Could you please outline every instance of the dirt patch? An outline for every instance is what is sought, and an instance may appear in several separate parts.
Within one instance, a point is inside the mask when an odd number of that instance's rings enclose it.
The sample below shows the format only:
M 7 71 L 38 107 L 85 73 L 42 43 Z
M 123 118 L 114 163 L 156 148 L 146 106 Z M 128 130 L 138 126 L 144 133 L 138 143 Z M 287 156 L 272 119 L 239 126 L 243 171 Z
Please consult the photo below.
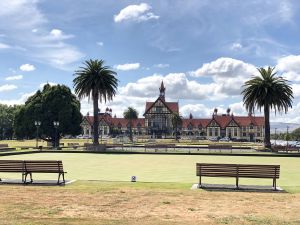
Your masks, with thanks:
M 285 223 L 290 224 L 300 224 L 300 218 L 299 214 L 300 204 L 300 194 L 276 193 L 219 192 L 211 192 L 200 190 L 138 189 L 126 187 L 108 189 L 102 188 L 85 189 L 52 187 L 6 186 L 0 186 L 0 193 L 1 197 L 0 208 L 0 218 L 6 218 L 5 224 L 25 223 L 48 224 L 84 224 L 90 222 L 86 224 L 281 224 Z

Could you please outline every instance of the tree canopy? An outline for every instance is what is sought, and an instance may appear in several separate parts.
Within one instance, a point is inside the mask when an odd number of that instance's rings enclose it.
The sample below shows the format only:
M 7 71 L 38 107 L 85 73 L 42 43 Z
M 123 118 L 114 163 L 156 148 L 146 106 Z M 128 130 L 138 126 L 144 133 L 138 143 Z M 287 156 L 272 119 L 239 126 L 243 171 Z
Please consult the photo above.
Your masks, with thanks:
M 274 68 L 268 67 L 267 69 L 263 68 L 258 68 L 258 72 L 260 73 L 260 76 L 254 76 L 249 80 L 245 82 L 244 89 L 242 92 L 244 104 L 248 112 L 253 113 L 255 109 L 261 110 L 262 108 L 264 109 L 265 123 L 265 148 L 271 148 L 270 137 L 270 119 L 269 121 L 270 111 L 272 109 L 276 111 L 283 112 L 287 113 L 289 107 L 292 107 L 292 102 L 293 96 L 292 87 L 289 85 L 287 80 L 283 78 L 275 75 Z
M 112 71 L 109 66 L 104 66 L 104 60 L 93 60 L 91 59 L 84 62 L 84 66 L 80 67 L 74 74 L 75 77 L 73 81 L 76 95 L 81 99 L 87 97 L 88 99 L 92 98 L 93 102 L 93 114 L 94 118 L 93 127 L 93 141 L 94 145 L 99 145 L 99 122 L 98 113 L 99 109 L 98 105 L 98 101 L 103 102 L 112 100 L 116 93 L 116 90 L 118 85 L 118 81 L 116 77 L 116 72 Z
M 14 121 L 15 113 L 19 110 L 20 106 L 16 105 L 12 106 L 9 106 L 4 104 L 0 104 L 0 139 L 12 139 L 14 135 L 14 131 L 13 127 L 14 125 Z
M 129 120 L 129 128 L 130 136 L 130 140 L 133 141 L 132 132 L 132 121 L 133 119 L 137 119 L 138 118 L 138 114 L 137 110 L 132 107 L 128 107 L 124 112 L 123 115 L 125 119 Z
M 40 121 L 41 123 L 39 130 L 40 136 L 42 139 L 53 142 L 56 140 L 58 141 L 60 136 L 67 135 L 76 135 L 81 133 L 81 129 L 80 124 L 82 120 L 82 116 L 80 112 L 80 102 L 76 98 L 76 97 L 66 85 L 59 85 L 51 86 L 46 84 L 41 92 L 39 89 L 34 95 L 28 98 L 24 105 L 20 107 L 15 117 L 15 133 L 18 138 L 31 138 L 35 137 L 36 133 L 35 121 Z M 55 128 L 53 122 L 58 120 L 59 124 L 57 136 L 55 138 Z M 54 145 L 57 146 L 58 142 Z

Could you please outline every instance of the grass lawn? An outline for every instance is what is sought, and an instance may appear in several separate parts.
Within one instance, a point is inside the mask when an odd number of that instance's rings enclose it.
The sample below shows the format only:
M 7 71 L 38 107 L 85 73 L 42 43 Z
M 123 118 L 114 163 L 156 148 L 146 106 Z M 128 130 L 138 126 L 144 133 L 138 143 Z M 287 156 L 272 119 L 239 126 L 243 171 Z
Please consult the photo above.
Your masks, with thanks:
M 227 163 L 278 164 L 282 167 L 278 185 L 284 188 L 288 191 L 295 192 L 300 192 L 300 158 L 293 157 L 264 157 L 242 156 L 215 156 L 193 155 L 137 155 L 131 154 L 126 155 L 118 154 L 98 154 L 76 153 L 37 153 L 24 155 L 4 156 L 0 159 L 43 159 L 62 160 L 66 171 L 66 179 L 87 180 L 110 181 L 129 181 L 132 175 L 137 176 L 137 180 L 141 182 L 172 182 L 189 184 L 198 183 L 198 178 L 195 174 L 195 166 L 196 162 Z M 235 178 L 204 178 L 202 182 L 206 183 L 235 184 Z M 272 185 L 272 179 L 241 179 L 240 184 Z M 56 175 L 50 174 L 33 174 L 34 178 L 43 179 L 56 178 Z M 3 178 L 20 178 L 20 174 L 0 173 Z
M 256 224 L 275 225 L 284 224 L 288 225 L 300 224 L 299 210 L 300 206 L 300 158 L 274 157 L 267 157 L 179 155 L 140 155 L 65 153 L 38 153 L 25 155 L 3 156 L 0 159 L 52 159 L 63 160 L 67 179 L 77 179 L 78 181 L 69 185 L 61 186 L 0 185 L 0 224 L 48 224 L 88 225 L 92 224 L 125 225 L 160 225 L 167 224 L 171 225 L 192 224 L 214 225 L 225 224 L 238 225 L 242 224 L 249 225 Z M 192 184 L 197 183 L 198 179 L 195 175 L 195 162 L 244 163 L 281 164 L 281 177 L 278 184 L 291 193 L 283 193 L 273 192 L 269 193 L 249 192 L 223 191 L 190 190 Z M 272 184 L 272 180 L 252 179 L 241 179 L 241 184 Z M 205 178 L 204 181 L 211 183 L 229 183 L 234 184 L 234 179 Z M 33 174 L 33 178 L 44 179 L 56 179 L 57 175 L 39 175 Z M 5 178 L 20 178 L 21 174 L 14 174 L 2 173 L 0 177 Z M 138 182 L 134 183 L 128 182 L 132 174 L 138 176 Z
M 42 224 L 91 225 L 95 224 L 110 225 L 151 225 L 161 225 L 166 224 L 173 225 L 190 225 L 199 224 L 204 225 L 225 224 L 238 225 L 242 224 L 249 225 L 279 225 L 283 224 L 295 225 L 300 224 L 299 214 L 300 202 L 300 194 L 278 193 L 223 192 L 213 192 L 201 190 L 189 190 L 189 185 L 178 183 L 142 183 L 85 181 L 80 181 L 64 187 L 46 187 L 14 185 L 0 185 L 0 212 L 1 224 L 20 224 L 29 225 Z

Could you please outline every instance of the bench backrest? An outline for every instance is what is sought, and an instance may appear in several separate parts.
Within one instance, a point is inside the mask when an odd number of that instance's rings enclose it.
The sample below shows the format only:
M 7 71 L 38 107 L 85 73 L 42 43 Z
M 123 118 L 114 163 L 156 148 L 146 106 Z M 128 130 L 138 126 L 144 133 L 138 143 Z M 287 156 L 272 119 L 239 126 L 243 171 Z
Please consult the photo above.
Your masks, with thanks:
M 265 165 L 243 164 L 217 164 L 201 163 L 197 163 L 196 168 L 196 172 L 197 176 L 223 177 L 233 177 L 256 178 L 274 178 L 278 179 L 279 178 L 280 170 L 280 165 Z
M 8 144 L 0 144 L 0 148 L 7 148 L 8 146 Z
M 26 172 L 47 172 L 49 173 L 64 172 L 63 167 L 62 161 L 48 160 L 26 160 L 25 163 L 25 168 Z
M 24 161 L 22 160 L 0 160 L 0 172 L 23 172 L 24 165 Z

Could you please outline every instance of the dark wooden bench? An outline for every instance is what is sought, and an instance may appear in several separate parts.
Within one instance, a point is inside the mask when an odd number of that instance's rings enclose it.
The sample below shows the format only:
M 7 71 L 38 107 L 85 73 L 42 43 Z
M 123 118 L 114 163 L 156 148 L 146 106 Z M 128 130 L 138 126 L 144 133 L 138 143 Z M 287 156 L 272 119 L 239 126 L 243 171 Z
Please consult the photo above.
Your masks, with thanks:
M 274 151 L 279 152 L 288 152 L 286 153 L 292 152 L 296 152 L 300 153 L 300 148 L 298 147 L 290 146 L 286 147 L 288 146 L 284 146 L 276 145 L 278 146 L 274 146 L 272 147 Z
M 11 172 L 22 173 L 22 181 L 23 183 L 27 183 L 27 178 L 28 174 L 30 177 L 30 181 L 32 184 L 33 180 L 32 177 L 32 173 L 57 173 L 58 177 L 57 184 L 64 184 L 65 182 L 64 174 L 66 173 L 63 168 L 63 166 L 62 161 L 50 160 L 0 160 L 0 172 Z M 62 176 L 62 180 L 61 182 L 61 178 Z M 0 180 L 1 182 L 1 177 Z
M 68 147 L 71 147 L 75 149 L 79 147 L 80 146 L 79 143 L 68 143 Z
M 208 147 L 209 151 L 214 151 L 212 150 L 219 151 L 226 150 L 231 152 L 232 154 L 232 145 L 222 144 L 209 144 Z
M 232 177 L 236 178 L 236 188 L 239 188 L 239 178 L 264 178 L 268 179 L 268 178 L 273 180 L 273 187 L 276 191 L 276 179 L 279 179 L 280 169 L 280 165 L 265 165 L 243 164 L 221 164 L 201 163 L 196 163 L 196 173 L 199 178 L 199 187 L 202 187 L 202 183 L 201 178 L 204 177 Z

